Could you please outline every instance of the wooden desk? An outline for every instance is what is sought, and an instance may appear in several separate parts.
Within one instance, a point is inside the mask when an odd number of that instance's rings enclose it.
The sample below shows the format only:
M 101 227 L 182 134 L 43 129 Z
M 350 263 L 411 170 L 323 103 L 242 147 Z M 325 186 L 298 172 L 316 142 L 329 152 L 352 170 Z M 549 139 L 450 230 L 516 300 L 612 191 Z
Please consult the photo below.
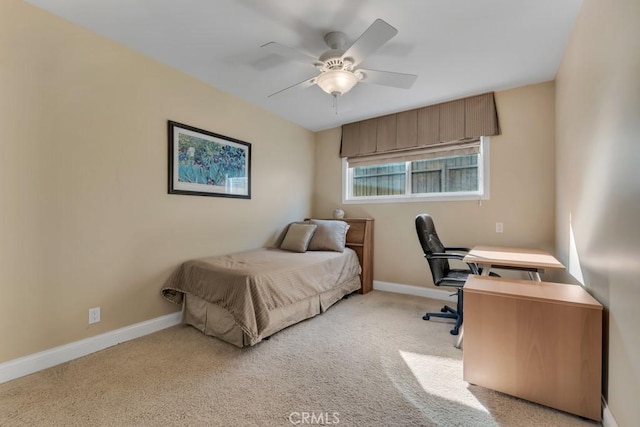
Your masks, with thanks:
M 465 335 L 463 376 L 465 381 L 595 420 L 601 420 L 602 305 L 587 293 L 581 286 L 543 282 L 535 283 L 530 281 L 478 276 L 470 276 L 464 287 L 465 309 Z
M 476 246 L 464 257 L 463 261 L 469 263 L 474 263 L 483 269 L 482 276 L 488 276 L 492 268 L 501 268 L 527 271 L 531 279 L 540 281 L 540 273 L 544 273 L 544 269 L 562 269 L 566 268 L 560 262 L 547 252 L 542 250 L 536 249 L 505 247 L 481 246 Z

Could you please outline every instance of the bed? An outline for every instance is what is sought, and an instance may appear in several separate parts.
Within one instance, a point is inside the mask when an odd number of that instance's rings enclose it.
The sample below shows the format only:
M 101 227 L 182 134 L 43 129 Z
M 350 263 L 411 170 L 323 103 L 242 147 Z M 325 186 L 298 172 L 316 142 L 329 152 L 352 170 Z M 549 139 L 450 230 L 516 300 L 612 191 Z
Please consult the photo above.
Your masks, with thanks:
M 293 324 L 320 314 L 348 294 L 361 289 L 361 266 L 358 253 L 347 246 L 346 237 L 349 224 L 343 221 L 310 220 L 315 222 L 315 227 L 301 226 L 290 224 L 288 230 L 303 228 L 314 231 L 302 247 L 284 249 L 290 232 L 286 232 L 285 239 L 274 248 L 262 248 L 231 254 L 186 261 L 179 266 L 167 280 L 161 291 L 164 298 L 183 307 L 183 322 L 192 325 L 207 335 L 214 336 L 239 347 L 252 346 L 275 333 Z M 328 250 L 323 250 L 336 242 L 332 239 L 327 240 L 326 228 L 334 229 L 342 227 L 342 242 Z

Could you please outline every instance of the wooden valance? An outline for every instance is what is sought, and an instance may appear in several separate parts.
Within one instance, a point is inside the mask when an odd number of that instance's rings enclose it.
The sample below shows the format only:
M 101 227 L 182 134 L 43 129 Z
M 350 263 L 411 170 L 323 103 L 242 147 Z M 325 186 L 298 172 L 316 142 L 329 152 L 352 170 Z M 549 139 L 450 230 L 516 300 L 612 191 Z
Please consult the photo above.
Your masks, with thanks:
M 429 106 L 344 125 L 342 131 L 341 157 L 355 158 L 393 152 L 419 149 L 438 144 L 447 143 L 500 134 L 497 112 L 493 92 L 481 95 Z

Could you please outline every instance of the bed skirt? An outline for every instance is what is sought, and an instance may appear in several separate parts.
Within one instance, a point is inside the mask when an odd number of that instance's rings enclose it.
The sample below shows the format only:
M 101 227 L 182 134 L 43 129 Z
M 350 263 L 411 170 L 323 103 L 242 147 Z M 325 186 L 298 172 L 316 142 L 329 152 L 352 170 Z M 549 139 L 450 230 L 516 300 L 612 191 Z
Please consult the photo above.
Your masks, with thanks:
M 183 322 L 191 325 L 207 335 L 215 337 L 239 347 L 250 346 L 248 338 L 242 329 L 238 326 L 233 317 L 227 310 L 192 294 L 184 294 Z M 274 309 L 269 311 L 269 322 L 259 339 L 263 339 L 289 326 L 322 313 L 345 296 L 361 288 L 360 276 L 356 276 L 337 287 L 292 304 Z

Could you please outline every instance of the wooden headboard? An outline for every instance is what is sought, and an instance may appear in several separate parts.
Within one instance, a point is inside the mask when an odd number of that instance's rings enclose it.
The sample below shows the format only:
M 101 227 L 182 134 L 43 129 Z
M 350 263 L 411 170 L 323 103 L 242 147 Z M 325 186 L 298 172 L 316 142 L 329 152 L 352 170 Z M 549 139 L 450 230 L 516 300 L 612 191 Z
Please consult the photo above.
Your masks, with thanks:
M 342 220 L 346 222 L 350 225 L 347 235 L 346 242 L 346 246 L 352 249 L 357 253 L 362 269 L 361 277 L 362 285 L 360 293 L 365 294 L 369 292 L 373 289 L 373 233 L 374 219 L 370 218 L 343 218 Z

